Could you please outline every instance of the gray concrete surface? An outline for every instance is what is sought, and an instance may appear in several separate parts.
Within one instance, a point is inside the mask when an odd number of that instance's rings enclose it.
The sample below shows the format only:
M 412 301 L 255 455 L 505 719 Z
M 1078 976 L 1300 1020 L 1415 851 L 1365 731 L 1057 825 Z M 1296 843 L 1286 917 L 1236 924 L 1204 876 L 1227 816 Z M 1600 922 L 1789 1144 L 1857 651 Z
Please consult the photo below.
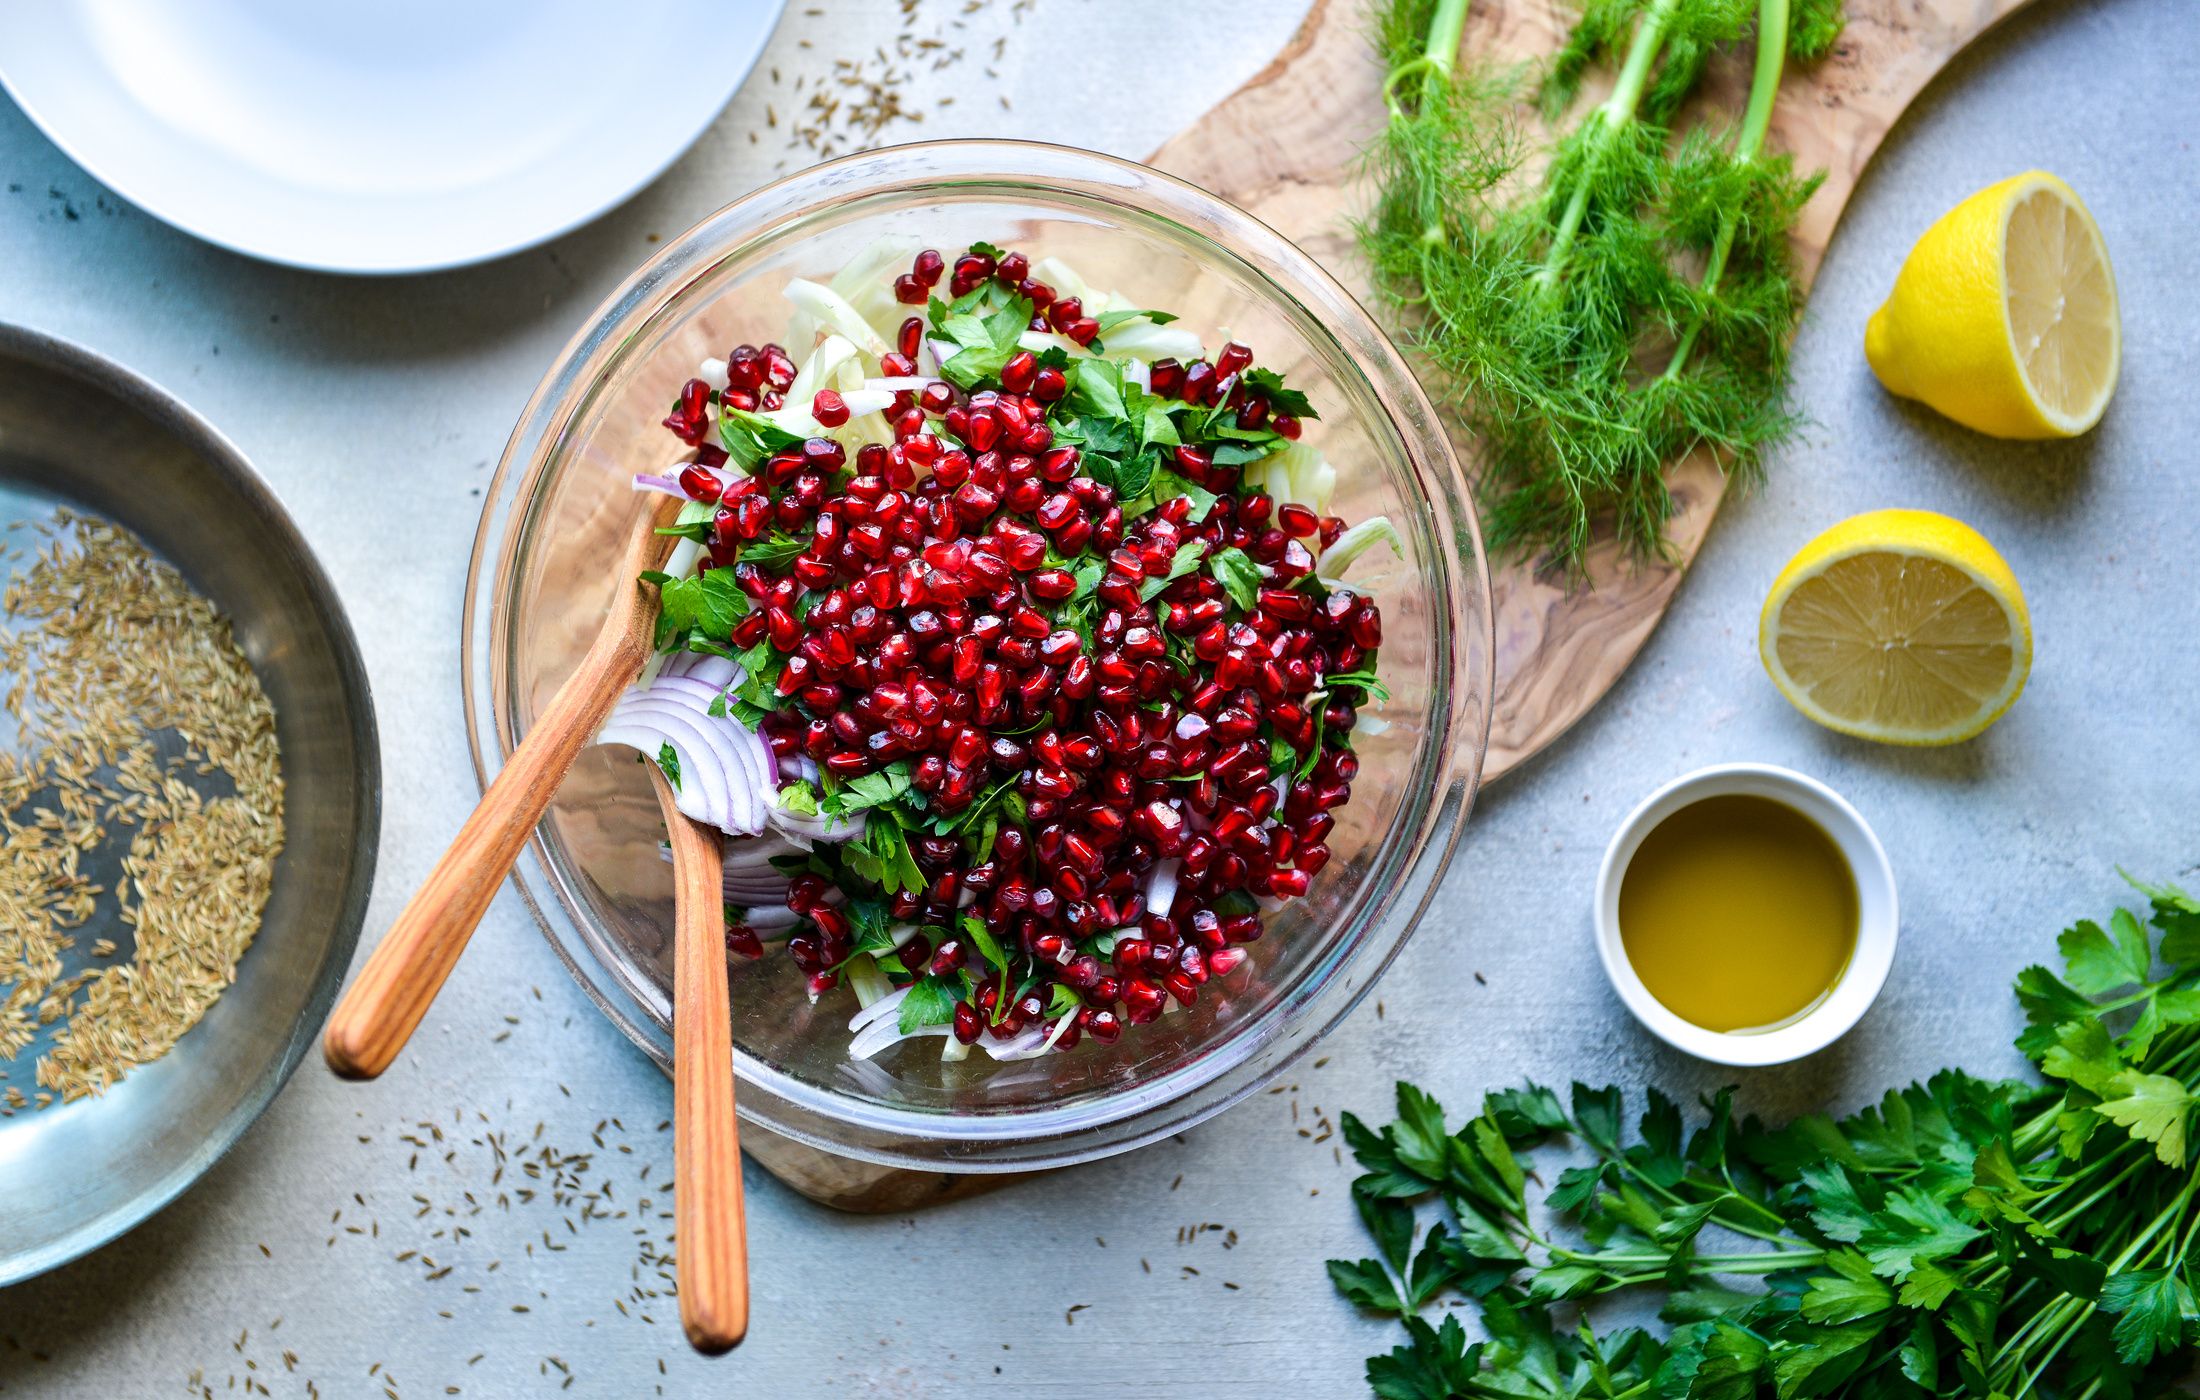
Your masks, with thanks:
M 1558 750 L 1485 795 L 1439 903 L 1383 988 L 1292 1081 L 1178 1140 L 907 1220 L 839 1217 L 750 1174 L 755 1326 L 746 1348 L 718 1362 L 687 1355 L 653 1263 L 666 1223 L 637 1224 L 648 1181 L 669 1175 L 669 1087 L 572 988 L 514 897 L 502 898 L 408 1057 L 376 1085 L 341 1085 L 310 1063 L 234 1153 L 174 1207 L 110 1248 L 0 1296 L 0 1392 L 90 1397 L 180 1394 L 195 1373 L 216 1393 L 351 1396 L 579 1394 L 1353 1396 L 1363 1354 L 1391 1339 L 1332 1295 L 1319 1261 L 1362 1246 L 1341 1166 L 1297 1129 L 1346 1108 L 1381 1115 L 1394 1077 L 1408 1074 L 1455 1104 L 1522 1075 L 1704 1087 L 1734 1079 L 1760 1113 L 1851 1105 L 1949 1061 L 1987 1072 L 2017 1069 L 2007 980 L 2071 917 L 2101 913 L 2121 892 L 2114 868 L 2177 879 L 2200 861 L 2194 459 L 2200 307 L 2189 273 L 2200 164 L 2191 147 L 2200 38 L 2188 0 L 2041 0 L 1945 75 L 1890 140 L 1836 239 L 1796 354 L 1801 401 L 1819 424 L 1774 466 L 1768 489 L 1729 508 L 1671 616 L 1628 679 Z M 380 884 L 369 928 L 384 927 L 472 800 L 455 678 L 461 580 L 487 470 L 538 373 L 593 302 L 665 235 L 767 176 L 782 159 L 792 83 L 866 50 L 899 7 L 872 0 L 787 17 L 757 80 L 692 154 L 626 209 L 549 247 L 467 273 L 371 284 L 282 271 L 205 247 L 121 205 L 0 104 L 0 316 L 79 338 L 167 383 L 237 439 L 279 489 L 349 600 L 380 702 L 388 786 Z M 1782 761 L 1834 782 L 1872 819 L 1895 855 L 1906 941 L 1878 1008 L 1836 1048 L 1784 1070 L 1731 1074 L 1680 1059 L 1635 1028 L 1595 970 L 1586 907 L 1600 846 L 1625 809 L 1662 778 L 1712 760 Z M 1967 191 L 2035 164 L 2071 179 L 2104 226 L 2127 305 L 2125 381 L 2102 429 L 2076 445 L 1991 443 L 1881 394 L 1860 358 L 1861 327 L 1915 235 Z M 2027 587 L 2039 643 L 2030 692 L 1982 741 L 1925 754 L 1872 748 L 1813 729 L 1771 691 L 1753 654 L 1756 610 L 1775 569 L 1808 535 L 1850 512 L 1894 503 L 1947 509 L 1994 539 Z M 1011 132 L 1142 154 L 1264 63 L 1296 21 L 1295 6 L 1234 7 L 1228 24 L 1187 22 L 1181 6 L 1128 3 L 970 16 L 971 61 L 922 89 L 960 99 L 927 117 L 922 134 Z M 508 1147 L 590 1153 L 582 1201 L 492 1187 L 491 1131 Z M 1106 80 L 1056 82 L 1068 60 Z

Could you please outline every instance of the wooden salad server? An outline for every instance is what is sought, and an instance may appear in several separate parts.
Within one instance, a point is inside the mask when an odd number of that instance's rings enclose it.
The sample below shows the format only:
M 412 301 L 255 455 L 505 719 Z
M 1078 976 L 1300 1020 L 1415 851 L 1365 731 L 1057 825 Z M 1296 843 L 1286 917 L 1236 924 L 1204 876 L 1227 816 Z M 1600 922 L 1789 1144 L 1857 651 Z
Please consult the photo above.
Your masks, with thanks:
M 332 1069 L 348 1078 L 373 1078 L 389 1066 L 419 1024 L 580 750 L 589 743 L 625 688 L 634 680 L 652 647 L 656 612 L 655 589 L 638 576 L 661 565 L 674 540 L 656 531 L 672 521 L 682 503 L 674 497 L 652 493 L 630 529 L 618 565 L 619 586 L 594 643 L 508 760 L 444 854 L 340 1000 L 324 1033 L 324 1055 Z
M 647 765 L 665 822 L 672 854 L 675 888 L 674 984 L 675 1208 L 678 1292 L 683 1330 L 696 1350 L 708 1356 L 724 1353 L 744 1340 L 748 1320 L 748 1281 L 742 1175 L 731 1056 L 729 991 L 725 943 L 722 836 L 717 830 L 682 815 L 663 773 L 653 763 Z

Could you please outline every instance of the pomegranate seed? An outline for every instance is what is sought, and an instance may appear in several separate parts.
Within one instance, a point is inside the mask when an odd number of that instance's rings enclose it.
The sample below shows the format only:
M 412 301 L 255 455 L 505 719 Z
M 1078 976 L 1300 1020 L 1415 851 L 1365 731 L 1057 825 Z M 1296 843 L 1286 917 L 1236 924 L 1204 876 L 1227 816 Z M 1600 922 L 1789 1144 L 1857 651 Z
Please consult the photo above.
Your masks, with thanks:
M 717 476 L 697 465 L 692 464 L 682 468 L 677 478 L 680 488 L 690 499 L 706 504 L 712 504 L 720 501 L 723 491 L 723 484 Z
M 1257 913 L 1220 913 L 1240 898 L 1301 898 L 1332 859 L 1327 841 L 1360 767 L 1343 743 L 1358 721 L 1350 699 L 1332 696 L 1319 734 L 1310 697 L 1329 676 L 1367 666 L 1383 638 L 1374 602 L 1341 589 L 1320 599 L 1296 588 L 1345 523 L 1238 485 L 1241 472 L 1195 443 L 1173 453 L 1170 465 L 1219 498 L 1195 521 L 1189 495 L 1127 519 L 1105 469 L 1088 474 L 1077 443 L 1057 445 L 1049 407 L 1066 397 L 1069 375 L 1021 349 L 1007 358 L 996 386 L 966 394 L 937 379 L 890 396 L 890 440 L 845 447 L 827 434 L 773 452 L 748 475 L 722 480 L 728 454 L 712 439 L 712 406 L 766 412 L 783 405 L 797 372 L 784 347 L 741 345 L 728 352 L 723 390 L 685 382 L 665 423 L 692 450 L 679 485 L 714 509 L 699 569 L 728 568 L 750 606 L 729 630 L 737 648 L 769 643 L 784 660 L 773 690 L 807 711 L 774 714 L 759 728 L 777 763 L 802 758 L 844 782 L 899 764 L 931 810 L 949 818 L 1009 788 L 1023 804 L 1013 824 L 989 813 L 990 849 L 967 854 L 959 839 L 917 832 L 909 840 L 921 882 L 884 897 L 892 921 L 937 930 L 967 908 L 1008 951 L 1019 996 L 1009 1005 L 991 976 L 950 1014 L 959 1042 L 1047 1027 L 1064 1050 L 1086 1035 L 1105 1045 L 1240 967 L 1265 926 Z M 938 283 L 960 297 L 990 281 L 1030 299 L 1034 325 L 1086 344 L 1099 336 L 1081 301 L 1032 280 L 1026 255 L 923 251 L 894 283 L 897 299 L 921 306 Z M 1229 412 L 1240 429 L 1297 437 L 1301 425 L 1249 382 L 1252 349 L 1231 341 L 1209 362 L 1156 361 L 1148 378 L 1154 394 Z M 856 948 L 851 920 L 826 881 L 808 874 L 788 884 L 787 907 L 807 921 L 787 943 L 789 959 L 821 995 Z M 1169 577 L 1187 545 L 1202 557 L 1227 546 L 1253 557 L 1266 576 L 1246 614 L 1205 570 Z M 933 932 L 913 935 L 887 963 L 945 978 L 970 970 L 969 938 Z M 913 379 L 928 327 L 921 313 L 903 318 L 880 372 Z M 1145 875 L 1158 860 L 1178 861 L 1179 895 L 1170 916 L 1147 910 Z M 802 542 L 791 561 L 767 568 L 743 558 L 745 548 L 777 529 Z M 827 388 L 807 403 L 821 430 L 853 419 L 845 393 Z M 1312 762 L 1305 778 L 1270 787 L 1275 754 Z M 1048 1022 L 1052 984 L 1085 1000 L 1068 1022 Z M 728 928 L 728 954 L 763 955 L 754 928 Z M 1117 931 L 1112 964 L 1078 950 L 1079 942 Z M 1092 600 L 1074 626 L 1055 614 L 1079 592 Z

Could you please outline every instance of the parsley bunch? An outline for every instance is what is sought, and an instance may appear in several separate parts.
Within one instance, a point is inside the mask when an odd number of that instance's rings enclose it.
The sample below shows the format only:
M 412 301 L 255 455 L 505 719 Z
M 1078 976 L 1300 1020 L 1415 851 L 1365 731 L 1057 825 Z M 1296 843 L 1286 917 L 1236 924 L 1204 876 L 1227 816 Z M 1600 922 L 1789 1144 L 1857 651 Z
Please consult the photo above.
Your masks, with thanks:
M 1734 1113 L 1731 1088 L 1703 1103 L 1708 1118 L 1689 1135 L 1674 1103 L 1653 1089 L 1630 1137 L 1619 1089 L 1574 1086 L 1568 1101 L 1537 1085 L 1488 1095 L 1480 1114 L 1456 1132 L 1427 1093 L 1400 1083 L 1397 1120 L 1376 1132 L 1347 1114 L 1342 1128 L 1362 1168 L 1353 1196 L 1382 1257 L 1328 1265 L 1334 1284 L 1355 1303 L 1402 1318 L 1408 1343 L 1367 1361 L 1367 1382 L 1383 1400 L 1633 1400 L 1957 1396 L 2118 1400 L 2164 1393 L 2190 1366 L 2200 1335 L 2199 1178 L 2188 1167 L 2188 1133 L 2200 1084 L 2200 903 L 2176 887 L 2139 887 L 2152 905 L 2146 920 L 2120 909 L 2106 926 L 2083 921 L 2060 935 L 2063 974 L 2032 966 L 2015 983 L 2030 1025 L 2017 1042 L 2048 1082 L 1985 1081 L 1948 1069 L 1844 1120 L 1814 1114 L 1777 1131 Z M 1670 1331 L 1593 1327 L 1594 1300 L 1620 1292 L 1651 1292 Z M 1576 1149 L 1534 1210 L 1528 1154 L 1565 1138 Z M 1454 1313 L 1435 1326 L 1418 1315 L 1428 1303 L 1462 1296 L 1478 1305 L 1484 1339 L 1472 1341 Z M 1443 1217 L 1418 1232 L 1415 1204 L 1440 1200 Z

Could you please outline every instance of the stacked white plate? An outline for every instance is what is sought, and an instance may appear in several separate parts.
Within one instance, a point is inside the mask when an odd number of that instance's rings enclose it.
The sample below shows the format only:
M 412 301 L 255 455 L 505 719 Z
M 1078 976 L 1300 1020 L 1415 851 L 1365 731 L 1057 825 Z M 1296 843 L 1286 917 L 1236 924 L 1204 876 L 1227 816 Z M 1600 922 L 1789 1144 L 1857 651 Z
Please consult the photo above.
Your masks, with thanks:
M 774 28 L 784 0 L 213 0 L 42 0 L 0 6 L 0 84 L 60 148 L 113 191 L 165 221 L 224 247 L 285 264 L 353 273 L 409 273 L 478 262 L 540 243 L 614 208 L 654 179 L 705 131 L 750 71 Z

